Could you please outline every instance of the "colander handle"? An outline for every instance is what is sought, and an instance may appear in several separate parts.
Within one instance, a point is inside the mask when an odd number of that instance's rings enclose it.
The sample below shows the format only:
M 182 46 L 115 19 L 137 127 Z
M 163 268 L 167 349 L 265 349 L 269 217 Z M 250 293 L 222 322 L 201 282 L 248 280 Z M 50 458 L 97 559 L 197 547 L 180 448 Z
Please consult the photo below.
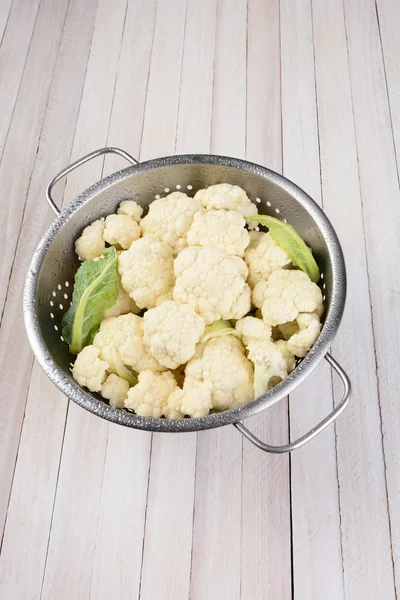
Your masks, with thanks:
M 120 155 L 132 164 L 138 164 L 138 161 L 126 152 L 116 147 L 104 147 L 88 154 L 72 163 L 61 171 L 51 180 L 46 189 L 46 199 L 50 207 L 57 216 L 60 214 L 60 210 L 55 203 L 52 196 L 52 190 L 55 184 L 62 178 L 80 166 L 92 159 L 102 155 L 112 153 Z
M 267 452 L 280 454 L 293 451 L 304 445 L 315 437 L 336 420 L 339 415 L 343 412 L 349 401 L 351 392 L 351 383 L 346 373 L 330 354 L 326 354 L 325 358 L 342 380 L 344 388 L 343 396 L 340 402 L 329 415 L 307 433 L 296 440 L 288 444 L 280 446 L 274 446 L 266 444 L 259 439 L 241 423 L 235 423 L 234 426 L 251 442 L 260 449 Z

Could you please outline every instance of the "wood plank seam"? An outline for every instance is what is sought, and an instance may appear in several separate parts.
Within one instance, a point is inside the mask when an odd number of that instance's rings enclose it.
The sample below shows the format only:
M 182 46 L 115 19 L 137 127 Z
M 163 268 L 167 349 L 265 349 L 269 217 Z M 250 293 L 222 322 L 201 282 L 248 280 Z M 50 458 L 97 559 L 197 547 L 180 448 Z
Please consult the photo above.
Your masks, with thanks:
M 369 258 L 367 250 L 367 242 L 364 215 L 364 204 L 362 186 L 361 181 L 358 142 L 355 124 L 353 94 L 352 74 L 350 62 L 348 36 L 347 27 L 346 12 L 344 4 L 344 0 L 342 0 L 343 11 L 346 40 L 346 44 L 349 74 L 350 78 L 350 94 L 353 119 L 354 137 L 357 156 L 357 170 L 361 203 L 362 224 L 364 241 L 364 247 L 367 267 L 366 271 L 368 286 L 368 298 L 370 309 L 370 315 L 375 365 L 375 369 L 377 384 L 377 391 L 378 406 L 380 421 L 381 445 L 381 449 L 383 460 L 383 468 L 386 498 L 386 508 L 390 537 L 390 549 L 392 564 L 393 581 L 396 597 L 398 597 L 395 573 L 396 575 L 394 556 L 391 521 L 391 517 L 389 501 L 385 448 L 383 436 L 383 429 L 381 403 L 378 365 L 377 360 L 376 337 L 376 324 L 374 324 L 374 315 L 371 296 L 370 273 Z M 387 94 L 387 87 L 386 74 L 385 72 L 386 90 Z M 389 115 L 390 113 L 390 104 L 389 106 Z
M 0 46 L 2 44 L 5 32 L 7 28 L 9 21 L 11 12 L 13 8 L 14 2 L 14 0 L 12 0 L 11 4 L 10 5 L 9 10 L 6 21 L 3 31 L 0 41 Z M 12 121 L 12 118 L 11 119 Z
M 147 481 L 146 504 L 144 517 L 143 532 L 142 548 L 141 557 L 141 563 L 140 572 L 139 585 L 138 600 L 140 600 L 141 596 L 142 584 L 143 566 L 144 562 L 144 550 L 146 535 L 146 528 L 148 509 L 148 504 L 150 485 L 150 474 L 152 461 L 153 439 L 154 434 L 151 433 L 150 447 L 149 460 L 149 465 L 148 470 Z
M 391 129 L 393 145 L 393 151 L 396 161 L 397 166 L 398 162 L 397 150 L 395 141 L 393 124 L 392 113 L 392 108 L 390 100 L 388 84 L 385 56 L 383 49 L 381 26 L 380 22 L 379 13 L 376 0 L 375 1 L 375 8 L 380 44 L 382 64 L 383 64 L 383 70 L 385 81 L 385 87 L 389 114 Z M 398 167 L 397 169 L 397 177 L 400 188 L 400 175 Z
M 313 46 L 314 72 L 315 93 L 316 105 L 317 137 L 318 151 L 319 155 L 320 181 L 321 207 L 324 208 L 324 198 L 322 178 L 322 167 L 321 148 L 320 129 L 319 116 L 318 89 L 316 63 L 315 35 L 314 22 L 314 15 L 313 2 L 316 0 L 310 0 L 311 19 Z M 344 572 L 343 549 L 342 507 L 341 502 L 339 473 L 338 464 L 338 450 L 337 429 L 336 422 L 333 423 L 334 433 L 335 459 L 335 467 L 337 486 L 338 511 L 340 534 L 341 568 L 343 585 L 344 587 Z M 332 410 L 336 404 L 335 399 L 334 377 L 333 370 L 331 367 L 330 372 L 331 386 Z
M 22 72 L 17 92 L 15 96 L 14 104 L 12 112 L 10 118 L 6 135 L 4 141 L 0 156 L 0 164 L 2 160 L 5 148 L 8 138 L 11 126 L 14 116 L 15 109 L 20 91 L 21 86 L 26 68 L 26 66 L 31 47 L 32 41 L 36 27 L 36 25 L 41 6 L 41 2 L 39 2 L 30 38 Z M 11 9 L 7 19 L 7 24 L 10 17 Z M 6 31 L 6 27 L 3 34 L 3 38 Z
M 70 400 L 68 398 L 67 403 L 66 414 L 64 423 L 63 434 L 58 465 L 56 484 L 53 499 L 51 514 L 50 524 L 46 550 L 45 560 L 43 568 L 41 587 L 40 594 L 40 600 L 42 598 L 44 582 L 47 564 L 50 541 L 53 521 L 57 492 L 59 478 L 61 467 L 61 460 L 63 452 L 65 437 L 69 408 L 70 404 Z

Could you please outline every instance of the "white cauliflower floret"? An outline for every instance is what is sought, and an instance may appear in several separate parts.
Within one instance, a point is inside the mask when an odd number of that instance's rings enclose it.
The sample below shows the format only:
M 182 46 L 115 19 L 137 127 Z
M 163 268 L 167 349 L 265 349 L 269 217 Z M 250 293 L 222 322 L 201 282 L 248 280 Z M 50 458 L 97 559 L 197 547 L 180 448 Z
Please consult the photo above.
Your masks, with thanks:
M 299 331 L 290 337 L 287 343 L 288 348 L 296 357 L 305 357 L 314 344 L 318 337 L 322 327 L 318 315 L 314 313 L 305 313 L 303 314 L 299 314 L 296 320 L 297 322 Z
M 239 212 L 246 218 L 256 214 L 258 211 L 256 205 L 252 203 L 243 189 L 238 186 L 225 183 L 210 186 L 206 189 L 199 190 L 194 197 L 195 200 L 199 200 L 204 208 L 208 210 L 215 209 L 220 210 L 218 209 L 234 210 Z
M 269 233 L 253 231 L 250 234 L 251 241 L 245 252 L 244 258 L 249 270 L 248 283 L 252 289 L 260 281 L 267 280 L 270 275 L 273 271 L 281 269 L 291 263 L 291 260 L 285 249 L 273 239 Z
M 253 302 L 256 307 L 261 308 L 264 321 L 268 324 L 274 326 L 292 321 L 296 319 L 299 313 L 304 312 L 310 313 L 315 312 L 321 316 L 323 309 L 322 294 L 320 289 L 316 284 L 312 282 L 308 275 L 302 271 L 298 270 L 286 270 L 283 269 L 272 272 L 267 281 L 261 281 L 256 284 L 253 291 Z
M 105 243 L 103 238 L 103 234 L 105 225 L 104 220 L 100 219 L 95 221 L 85 228 L 80 236 L 75 243 L 75 252 L 81 260 L 92 260 L 100 256 L 105 251 Z
M 139 223 L 141 217 L 143 213 L 143 208 L 134 201 L 132 200 L 127 200 L 121 202 L 117 211 L 117 214 L 127 215 L 128 216 L 135 221 Z
M 246 317 L 236 322 L 236 329 L 242 333 L 242 339 L 248 351 L 248 357 L 254 364 L 254 389 L 255 397 L 259 397 L 285 378 L 295 367 L 295 358 L 289 350 L 287 346 L 287 342 L 282 340 L 273 343 L 271 336 L 271 327 L 267 325 L 260 319 L 253 317 Z
M 133 314 L 129 313 L 116 317 L 108 318 L 102 321 L 100 328 L 93 341 L 93 345 L 100 350 L 100 358 L 108 362 L 110 371 L 118 374 L 119 362 L 130 367 L 134 370 L 138 372 L 148 369 L 156 371 L 161 371 L 166 370 L 159 363 L 150 353 L 144 342 L 143 335 L 143 319 Z
M 186 367 L 186 376 L 184 386 L 184 392 L 191 389 L 200 387 L 204 396 L 196 400 L 196 396 L 191 396 L 182 407 L 182 412 L 201 412 L 201 404 L 207 404 L 207 390 L 210 391 L 212 407 L 219 410 L 226 410 L 238 407 L 245 404 L 253 399 L 253 368 L 251 363 L 244 354 L 244 346 L 237 337 L 231 335 L 213 338 L 204 345 L 201 357 L 190 360 Z M 193 394 L 200 392 L 194 390 L 187 393 Z
M 72 372 L 73 377 L 79 385 L 86 387 L 93 392 L 99 392 L 106 377 L 107 369 L 110 367 L 108 362 L 99 358 L 100 350 L 92 345 L 88 345 L 78 355 L 75 361 Z
M 168 300 L 172 300 L 172 292 L 175 280 L 173 253 L 171 248 L 168 244 L 161 242 L 149 235 L 134 242 L 128 251 L 121 253 L 118 258 L 118 267 L 123 287 L 135 301 L 139 308 L 153 308 Z
M 229 256 L 219 248 L 211 247 L 190 247 L 183 250 L 175 260 L 174 265 L 176 280 L 173 295 L 175 302 L 191 305 L 199 315 L 203 317 L 207 325 L 219 320 L 239 319 L 249 312 L 251 303 L 251 293 L 246 281 L 248 270 L 243 260 L 235 256 Z
M 296 360 L 294 354 L 290 350 L 288 346 L 288 342 L 284 340 L 279 340 L 275 342 L 275 346 L 279 349 L 286 362 L 288 374 L 292 372 L 296 365 Z
M 175 369 L 180 365 L 186 363 L 194 354 L 196 345 L 204 331 L 205 327 L 204 319 L 197 314 L 191 306 L 184 304 L 179 304 L 174 301 L 167 301 L 158 307 L 148 310 L 144 315 L 144 341 L 152 355 L 163 365 L 170 369 Z
M 181 388 L 177 388 L 169 397 L 167 402 L 167 406 L 165 410 L 164 417 L 171 419 L 179 419 L 184 417 L 184 414 L 181 409 L 182 403 L 183 391 Z
M 271 336 L 271 327 L 265 324 L 264 321 L 259 318 L 248 316 L 237 321 L 235 327 L 241 334 L 244 345 L 247 346 L 250 341 L 259 340 L 270 340 Z
M 115 374 L 110 374 L 106 380 L 103 384 L 101 388 L 101 394 L 104 398 L 108 399 L 111 406 L 117 408 L 124 408 L 124 402 L 127 397 L 129 389 L 129 383 L 125 380 Z
M 123 314 L 131 313 L 138 314 L 140 311 L 140 309 L 122 286 L 120 279 L 118 276 L 118 294 L 117 299 L 115 304 L 104 312 L 104 318 L 115 317 L 119 316 Z
M 149 212 L 141 221 L 140 226 L 142 230 L 143 236 L 151 235 L 160 241 L 168 243 L 172 248 L 176 256 L 187 244 L 186 235 L 192 224 L 195 213 L 199 211 L 203 211 L 199 201 L 189 197 L 185 194 L 181 192 L 173 192 L 164 198 L 158 199 L 152 202 L 149 207 Z
M 190 385 L 194 382 L 190 379 L 189 384 L 184 385 L 183 389 L 178 389 L 169 397 L 168 401 L 169 415 L 186 415 L 197 418 L 208 415 L 212 407 L 210 386 L 200 384 Z M 169 416 L 169 418 L 181 418 L 181 416 Z
M 140 238 L 140 228 L 136 221 L 124 214 L 114 214 L 107 216 L 105 222 L 105 226 L 103 234 L 104 240 L 110 244 L 119 246 L 125 249 L 130 248 L 132 242 Z
M 224 210 L 212 210 L 205 213 L 199 212 L 195 214 L 192 225 L 187 234 L 187 242 L 189 246 L 215 246 L 220 248 L 230 255 L 244 256 L 244 252 L 250 241 L 250 237 L 248 232 L 245 228 L 246 222 L 241 213 L 232 210 L 228 211 Z
M 175 390 L 179 389 L 173 374 L 169 371 L 161 373 L 157 373 L 150 370 L 144 370 L 139 375 L 137 385 L 133 387 L 129 390 L 127 399 L 125 401 L 125 407 L 134 410 L 136 414 L 145 417 L 159 418 L 169 413 L 168 403 L 168 399 Z

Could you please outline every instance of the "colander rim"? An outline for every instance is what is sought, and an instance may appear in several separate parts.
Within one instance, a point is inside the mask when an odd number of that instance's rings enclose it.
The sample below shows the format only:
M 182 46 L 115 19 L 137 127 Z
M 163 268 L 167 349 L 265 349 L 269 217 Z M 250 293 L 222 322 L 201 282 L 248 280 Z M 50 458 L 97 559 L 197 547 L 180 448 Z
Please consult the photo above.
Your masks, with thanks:
M 289 394 L 314 370 L 327 353 L 339 327 L 344 309 L 346 294 L 346 272 L 343 254 L 337 234 L 325 213 L 311 197 L 296 184 L 287 178 L 266 167 L 241 159 L 217 155 L 193 154 L 183 154 L 152 159 L 127 167 L 100 180 L 85 190 L 66 207 L 61 212 L 52 223 L 37 246 L 31 261 L 25 282 L 23 307 L 25 324 L 29 340 L 37 360 L 51 381 L 70 399 L 90 412 L 111 422 L 142 430 L 166 432 L 184 432 L 205 430 L 239 422 L 269 407 Z M 332 265 L 332 300 L 323 327 L 317 341 L 309 353 L 289 376 L 266 394 L 241 407 L 199 418 L 172 420 L 141 417 L 130 412 L 114 408 L 69 380 L 62 369 L 54 362 L 41 334 L 36 309 L 36 288 L 42 263 L 49 247 L 66 222 L 88 201 L 108 187 L 146 171 L 181 164 L 215 164 L 239 169 L 261 177 L 277 185 L 299 202 L 316 223 L 327 245 Z

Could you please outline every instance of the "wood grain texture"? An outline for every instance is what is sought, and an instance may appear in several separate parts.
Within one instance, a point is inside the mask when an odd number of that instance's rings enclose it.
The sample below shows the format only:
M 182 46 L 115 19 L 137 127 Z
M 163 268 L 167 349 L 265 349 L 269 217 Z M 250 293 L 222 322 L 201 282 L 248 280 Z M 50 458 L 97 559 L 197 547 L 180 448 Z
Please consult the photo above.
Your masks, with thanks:
M 341 540 L 336 457 L 334 429 L 330 428 L 314 442 L 291 456 L 291 482 L 293 549 L 293 567 L 295 598 L 307 598 L 339 600 L 344 597 L 342 569 Z M 296 2 L 294 11 L 292 2 L 281 0 L 282 119 L 283 141 L 283 174 L 302 187 L 318 203 L 322 205 L 314 55 L 312 7 L 309 1 Z M 311 429 L 332 411 L 333 405 L 332 379 L 330 369 L 327 364 L 322 363 L 290 396 L 290 440 L 296 439 Z M 310 569 L 314 576 L 309 577 Z
M 0 483 L 0 599 L 18 599 L 225 600 L 396 599 L 400 588 L 399 452 L 400 420 L 396 401 L 400 382 L 396 358 L 400 355 L 398 241 L 400 218 L 399 163 L 400 141 L 399 2 L 388 0 L 236 0 L 40 0 L 3 0 L 0 4 L 0 179 L 2 193 L 3 251 L 0 269 Z M 186 435 L 148 434 L 106 423 L 65 400 L 33 360 L 21 317 L 21 298 L 26 271 L 37 241 L 53 217 L 44 202 L 44 186 L 64 165 L 94 149 L 107 145 L 119 146 L 141 160 L 177 153 L 214 153 L 245 158 L 283 173 L 304 188 L 325 210 L 340 236 L 347 264 L 349 286 L 346 312 L 331 351 L 352 377 L 353 401 L 334 427 L 291 456 L 265 455 L 231 428 Z M 248 420 L 248 427 L 266 442 L 281 444 L 302 434 L 330 411 L 341 395 L 340 384 L 322 364 L 287 400 Z M 56 202 L 64 205 L 100 177 L 127 165 L 120 157 L 112 156 L 86 164 L 56 187 Z

